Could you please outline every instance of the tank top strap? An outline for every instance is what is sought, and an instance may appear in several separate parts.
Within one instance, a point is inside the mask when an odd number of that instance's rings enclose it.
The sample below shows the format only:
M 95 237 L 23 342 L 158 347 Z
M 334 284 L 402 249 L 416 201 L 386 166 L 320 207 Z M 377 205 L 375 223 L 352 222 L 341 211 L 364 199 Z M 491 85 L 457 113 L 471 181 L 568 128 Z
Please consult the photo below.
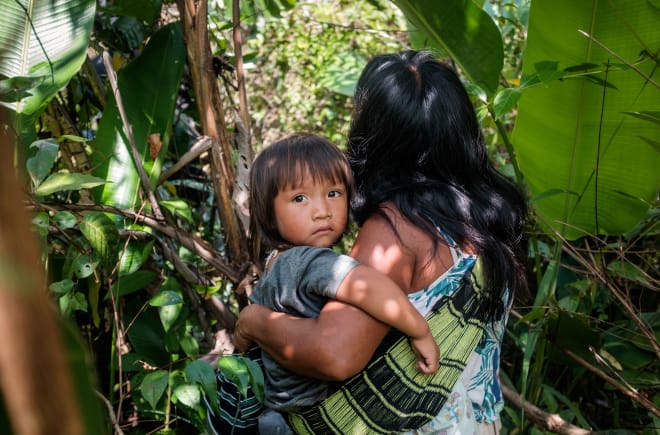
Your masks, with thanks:
M 437 301 L 446 296 L 450 296 L 459 288 L 463 278 L 467 272 L 471 270 L 477 258 L 477 255 L 468 254 L 464 253 L 447 232 L 438 227 L 436 227 L 441 235 L 446 241 L 451 253 L 453 262 L 452 266 L 433 281 L 429 286 L 408 295 L 411 302 L 418 310 L 423 315 L 427 315 L 435 305 Z

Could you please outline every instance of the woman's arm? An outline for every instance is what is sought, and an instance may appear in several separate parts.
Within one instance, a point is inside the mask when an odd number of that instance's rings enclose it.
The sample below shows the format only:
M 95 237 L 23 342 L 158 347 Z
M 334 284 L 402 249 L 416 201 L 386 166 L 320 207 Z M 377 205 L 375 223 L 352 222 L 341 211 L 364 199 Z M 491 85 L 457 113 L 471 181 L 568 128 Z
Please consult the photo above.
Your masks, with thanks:
M 234 332 L 234 343 L 239 350 L 243 351 L 247 349 L 255 342 L 266 352 L 281 365 L 299 374 L 323 380 L 342 381 L 364 368 L 389 328 L 354 306 L 331 300 L 325 307 L 318 318 L 302 318 L 283 313 L 273 311 L 263 306 L 252 304 L 242 310 Z
M 323 308 L 318 318 L 299 318 L 286 314 L 274 312 L 262 306 L 250 305 L 241 312 L 234 333 L 234 342 L 239 350 L 244 350 L 254 341 L 281 365 L 297 373 L 319 379 L 342 380 L 358 372 L 366 366 L 389 327 L 354 306 L 336 301 L 330 301 Z M 383 218 L 377 216 L 367 220 L 360 231 L 351 253 L 360 262 L 371 266 L 390 277 L 404 292 L 410 291 L 410 282 L 414 268 L 414 258 L 402 246 L 391 228 Z

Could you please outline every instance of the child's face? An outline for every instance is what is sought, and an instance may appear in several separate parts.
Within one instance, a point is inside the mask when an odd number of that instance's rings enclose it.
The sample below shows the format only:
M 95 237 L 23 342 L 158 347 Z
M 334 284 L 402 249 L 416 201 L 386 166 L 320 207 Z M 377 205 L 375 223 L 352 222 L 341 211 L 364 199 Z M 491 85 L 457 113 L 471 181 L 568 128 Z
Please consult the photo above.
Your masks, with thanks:
M 301 246 L 328 247 L 338 240 L 347 225 L 348 213 L 348 200 L 344 183 L 335 184 L 330 180 L 324 180 L 317 182 L 307 173 L 302 184 L 294 187 L 289 185 L 279 191 L 274 200 L 274 207 L 278 230 L 283 238 L 294 245 Z

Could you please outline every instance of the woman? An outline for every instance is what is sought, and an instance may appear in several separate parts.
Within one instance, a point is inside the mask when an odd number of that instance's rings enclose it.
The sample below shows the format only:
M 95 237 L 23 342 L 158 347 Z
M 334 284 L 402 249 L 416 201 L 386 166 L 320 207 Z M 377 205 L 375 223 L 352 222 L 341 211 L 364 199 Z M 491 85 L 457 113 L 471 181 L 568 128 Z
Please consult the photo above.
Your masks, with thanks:
M 356 193 L 351 209 L 361 229 L 349 255 L 384 273 L 394 280 L 423 314 L 427 314 L 439 299 L 452 294 L 438 294 L 435 285 L 455 273 L 468 274 L 470 267 L 458 270 L 459 265 L 472 264 L 478 256 L 482 266 L 484 297 L 482 301 L 486 333 L 474 352 L 442 411 L 417 433 L 461 431 L 465 433 L 496 430 L 499 424 L 498 415 L 503 406 L 498 377 L 500 345 L 513 294 L 526 289 L 524 262 L 526 255 L 523 230 L 526 206 L 525 198 L 515 185 L 496 172 L 488 160 L 481 133 L 470 99 L 455 72 L 425 52 L 406 51 L 402 53 L 377 56 L 368 63 L 357 83 L 354 110 L 348 141 L 348 155 L 355 177 Z M 295 372 L 315 378 L 341 381 L 362 370 L 370 360 L 389 328 L 352 306 L 333 301 L 326 304 L 317 319 L 302 319 L 271 311 L 261 306 L 251 305 L 241 312 L 234 337 L 237 347 L 244 350 L 254 341 L 282 365 Z

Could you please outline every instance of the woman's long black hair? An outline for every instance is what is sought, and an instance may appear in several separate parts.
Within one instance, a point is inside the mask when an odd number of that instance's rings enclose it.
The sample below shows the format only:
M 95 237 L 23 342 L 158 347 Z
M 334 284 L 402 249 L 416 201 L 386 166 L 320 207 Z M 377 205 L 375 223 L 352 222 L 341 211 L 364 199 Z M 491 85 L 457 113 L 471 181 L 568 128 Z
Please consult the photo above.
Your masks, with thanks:
M 358 81 L 355 93 L 355 105 L 348 141 L 348 154 L 356 186 L 352 208 L 354 217 L 360 226 L 373 213 L 382 213 L 379 206 L 388 201 L 393 202 L 403 215 L 433 238 L 436 246 L 440 241 L 436 227 L 441 227 L 460 245 L 473 245 L 482 260 L 485 287 L 488 291 L 488 318 L 499 319 L 505 308 L 502 303 L 502 293 L 507 288 L 514 293 L 526 290 L 525 267 L 527 252 L 523 226 L 527 211 L 526 200 L 518 187 L 495 170 L 487 156 L 479 123 L 467 92 L 454 70 L 436 59 L 428 52 L 407 51 L 402 53 L 377 56 L 368 63 Z

